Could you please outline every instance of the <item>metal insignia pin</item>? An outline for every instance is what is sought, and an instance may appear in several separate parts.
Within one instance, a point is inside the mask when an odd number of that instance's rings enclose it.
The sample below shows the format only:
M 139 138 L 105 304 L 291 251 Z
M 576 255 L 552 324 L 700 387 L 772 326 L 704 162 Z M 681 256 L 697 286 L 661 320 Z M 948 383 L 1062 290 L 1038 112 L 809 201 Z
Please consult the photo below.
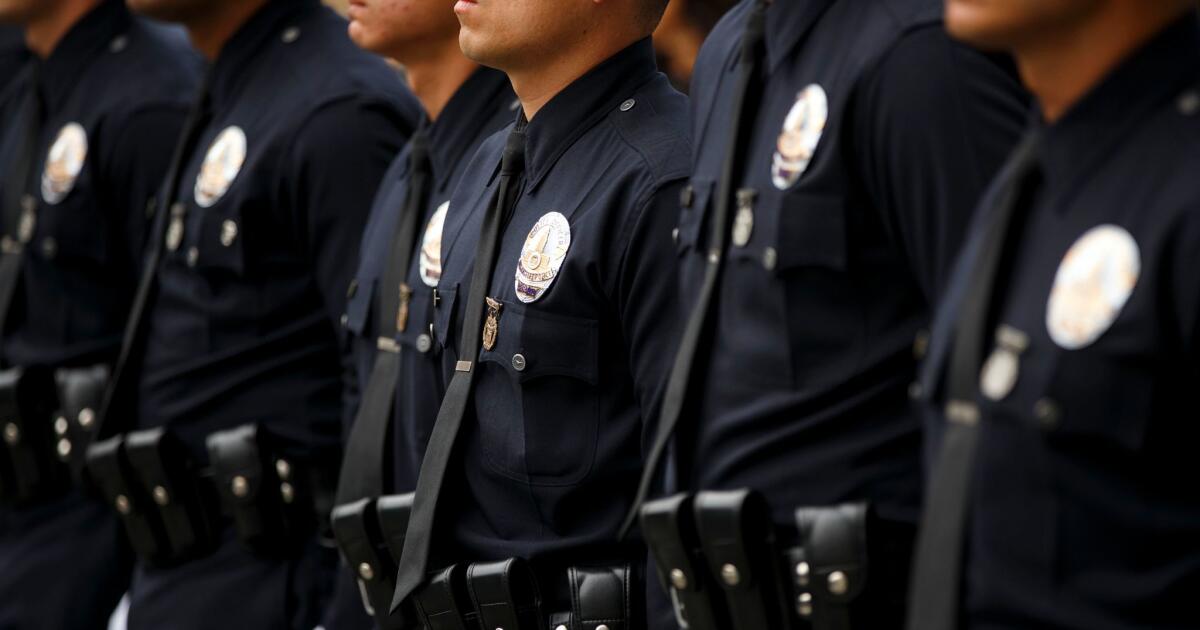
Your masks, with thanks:
M 401 332 L 405 332 L 409 315 L 411 299 L 413 295 L 413 289 L 406 283 L 399 284 L 399 302 L 396 319 L 396 329 Z
M 486 300 L 488 311 L 483 330 L 483 349 L 490 352 L 494 347 L 497 339 L 500 313 L 503 307 L 502 303 L 488 296 Z
M 753 232 L 754 220 L 754 203 L 757 193 L 754 189 L 739 189 L 737 193 L 737 212 L 735 216 L 732 234 L 733 245 L 737 247 L 745 247 L 748 243 Z

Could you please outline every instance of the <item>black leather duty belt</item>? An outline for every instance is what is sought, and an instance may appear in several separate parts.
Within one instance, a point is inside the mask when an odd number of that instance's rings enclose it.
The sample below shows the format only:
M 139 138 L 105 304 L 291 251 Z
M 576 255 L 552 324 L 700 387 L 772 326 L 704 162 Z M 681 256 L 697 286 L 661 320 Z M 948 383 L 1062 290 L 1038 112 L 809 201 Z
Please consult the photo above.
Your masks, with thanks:
M 645 504 L 640 515 L 642 530 L 655 559 L 661 584 L 670 594 L 679 627 L 691 630 L 841 630 L 901 627 L 914 528 L 909 524 L 887 523 L 873 516 L 866 503 L 796 509 L 794 541 L 785 548 L 765 499 L 752 490 L 680 494 Z
M 642 630 L 642 582 L 640 562 L 577 566 L 553 569 L 537 569 L 518 557 L 501 561 L 456 564 L 433 573 L 396 614 L 388 615 L 413 499 L 412 493 L 356 501 L 334 508 L 332 520 L 333 531 L 345 562 L 355 571 L 366 610 L 384 630 L 416 629 L 444 630 Z
M 210 466 L 203 470 L 174 435 L 161 427 L 126 433 L 89 446 L 86 466 L 92 481 L 119 516 L 132 547 L 144 563 L 157 567 L 173 566 L 210 553 L 217 545 L 228 518 L 240 540 L 258 555 L 287 558 L 322 529 L 332 501 L 336 462 L 311 464 L 283 457 L 276 438 L 260 426 L 250 424 L 208 435 L 206 442 Z
M 82 368 L 10 368 L 0 373 L 0 502 L 12 505 L 25 505 L 61 496 L 79 481 L 83 465 L 83 454 L 95 428 L 96 413 L 108 382 L 109 370 L 106 365 Z

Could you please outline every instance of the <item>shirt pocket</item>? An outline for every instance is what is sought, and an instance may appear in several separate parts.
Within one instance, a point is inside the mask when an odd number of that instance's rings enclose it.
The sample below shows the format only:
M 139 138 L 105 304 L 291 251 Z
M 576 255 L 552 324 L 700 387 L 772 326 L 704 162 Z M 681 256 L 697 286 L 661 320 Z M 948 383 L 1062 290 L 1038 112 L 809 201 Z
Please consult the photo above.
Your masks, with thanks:
M 412 291 L 408 305 L 408 311 L 405 329 L 397 332 L 397 338 L 400 344 L 406 348 L 405 352 L 414 352 L 424 355 L 441 348 L 439 344 L 434 344 L 434 338 L 438 336 L 435 331 L 435 313 L 433 305 L 433 290 L 422 285 L 411 287 Z M 439 297 L 439 302 L 445 298 Z
M 497 367 L 480 372 L 476 396 L 483 449 L 493 470 L 505 476 L 531 485 L 570 486 L 582 482 L 591 471 L 595 457 L 599 425 L 598 324 L 595 320 L 551 314 L 506 302 L 502 309 L 496 343 L 492 349 L 481 351 L 480 361 Z
M 104 265 L 109 262 L 110 242 L 119 243 L 124 239 L 117 239 L 108 220 L 99 213 L 99 209 L 87 203 L 81 203 L 86 197 L 70 196 L 56 207 L 41 203 L 38 209 L 39 219 L 47 223 L 45 231 L 35 231 L 35 240 L 27 247 L 32 247 L 35 255 L 48 259 L 59 259 Z

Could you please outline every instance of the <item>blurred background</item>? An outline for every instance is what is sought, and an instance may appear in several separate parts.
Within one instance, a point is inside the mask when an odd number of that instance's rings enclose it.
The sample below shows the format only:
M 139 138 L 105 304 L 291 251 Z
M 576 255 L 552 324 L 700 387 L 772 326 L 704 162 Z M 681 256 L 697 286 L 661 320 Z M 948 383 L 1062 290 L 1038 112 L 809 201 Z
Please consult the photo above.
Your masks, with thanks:
M 687 91 L 695 58 L 705 37 L 723 14 L 734 4 L 736 0 L 671 0 L 663 20 L 654 36 L 654 42 L 659 58 L 659 66 L 671 79 L 678 89 Z M 328 4 L 344 14 L 349 0 L 324 0 Z

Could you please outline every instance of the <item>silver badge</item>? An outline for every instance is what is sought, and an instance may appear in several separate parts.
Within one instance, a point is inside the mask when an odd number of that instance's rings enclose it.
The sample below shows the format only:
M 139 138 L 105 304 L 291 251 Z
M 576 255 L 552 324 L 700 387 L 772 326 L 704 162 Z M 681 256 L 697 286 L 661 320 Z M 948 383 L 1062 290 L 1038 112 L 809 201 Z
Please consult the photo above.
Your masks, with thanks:
M 242 129 L 236 126 L 230 126 L 223 130 L 209 147 L 194 186 L 194 195 L 197 205 L 203 208 L 211 207 L 227 192 L 243 166 L 247 150 L 247 139 Z
M 781 191 L 790 188 L 807 169 L 824 132 L 828 117 L 828 100 L 826 92 L 820 85 L 811 84 L 800 92 L 795 103 L 785 119 L 773 159 L 771 170 L 773 184 Z
M 431 217 L 424 232 L 419 257 L 419 272 L 422 282 L 432 288 L 437 288 L 442 272 L 441 247 L 444 224 L 449 206 L 449 200 L 439 206 Z
M 1116 225 L 1102 225 L 1091 229 L 1078 239 L 1064 257 L 1057 271 L 1047 305 L 1046 324 L 1051 339 L 1063 349 L 1078 350 L 1091 344 L 1111 327 L 1132 294 L 1140 276 L 1140 253 L 1137 243 L 1128 231 Z
M 570 226 L 563 214 L 556 212 L 550 212 L 541 217 L 531 229 L 523 246 L 515 275 L 515 291 L 519 300 L 524 303 L 531 303 L 540 298 L 555 280 L 571 244 Z
M 86 132 L 80 124 L 72 122 L 64 126 L 59 132 L 48 153 L 41 178 L 41 188 L 42 196 L 46 203 L 53 205 L 62 201 L 72 190 L 84 166 L 88 151 L 88 141 Z

